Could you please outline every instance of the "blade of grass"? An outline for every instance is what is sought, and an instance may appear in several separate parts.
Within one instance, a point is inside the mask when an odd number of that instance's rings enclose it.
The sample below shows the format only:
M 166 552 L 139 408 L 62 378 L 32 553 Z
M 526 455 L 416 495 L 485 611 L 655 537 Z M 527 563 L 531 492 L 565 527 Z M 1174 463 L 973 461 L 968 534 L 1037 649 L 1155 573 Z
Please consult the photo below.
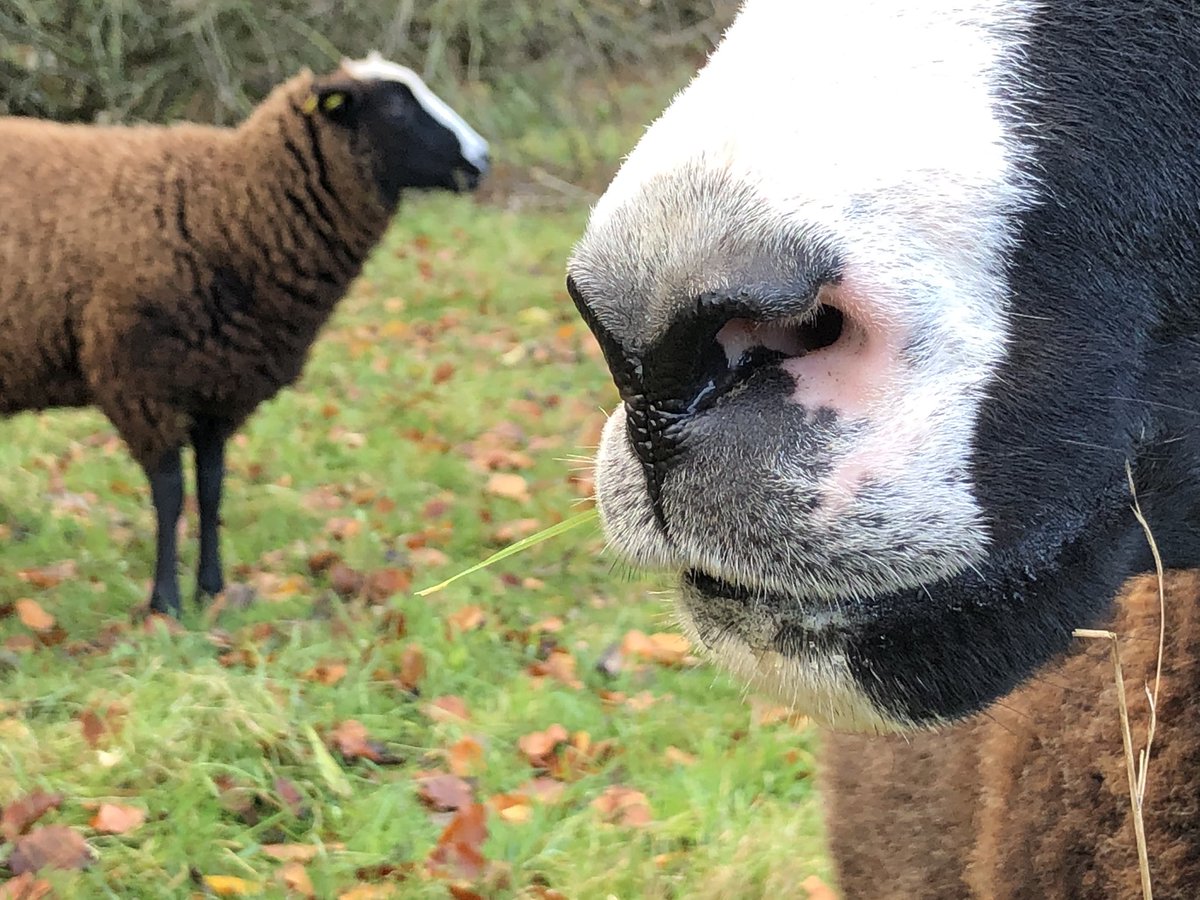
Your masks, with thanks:
M 562 534 L 598 517 L 598 511 L 593 508 L 569 517 L 534 534 L 518 540 L 481 561 L 439 583 L 416 592 L 417 596 L 424 597 L 440 591 L 462 578 L 472 574 L 547 540 Z

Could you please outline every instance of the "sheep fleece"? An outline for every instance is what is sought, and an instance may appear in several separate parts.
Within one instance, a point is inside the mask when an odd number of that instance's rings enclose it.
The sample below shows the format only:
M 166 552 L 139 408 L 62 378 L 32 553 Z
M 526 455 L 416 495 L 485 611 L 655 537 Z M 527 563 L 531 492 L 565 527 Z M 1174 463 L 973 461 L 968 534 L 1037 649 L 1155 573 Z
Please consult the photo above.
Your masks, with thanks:
M 827 829 L 846 898 L 1135 898 L 1141 894 L 1112 664 L 1107 641 L 1079 640 L 1074 653 L 975 719 L 944 732 L 876 738 L 838 734 L 824 736 L 822 781 L 828 798 Z M 1200 890 L 1200 695 L 1200 573 L 1169 574 L 1166 584 L 1167 625 L 1157 729 L 1148 773 L 1144 815 L 1155 898 L 1194 898 Z M 1159 602 L 1155 578 L 1141 577 L 1130 582 L 1120 601 L 1113 628 L 1119 635 L 1134 751 L 1144 747 L 1149 713 L 1144 687 L 1153 683 L 1158 644 Z
M 152 468 L 164 451 L 184 443 L 192 421 L 204 415 L 237 427 L 261 402 L 298 377 L 315 336 L 387 225 L 389 216 L 370 177 L 369 160 L 355 150 L 351 134 L 301 110 L 313 83 L 307 72 L 280 86 L 236 130 L 198 126 L 111 128 L 65 125 L 15 118 L 0 121 L 0 412 L 96 404 L 110 417 L 139 463 Z

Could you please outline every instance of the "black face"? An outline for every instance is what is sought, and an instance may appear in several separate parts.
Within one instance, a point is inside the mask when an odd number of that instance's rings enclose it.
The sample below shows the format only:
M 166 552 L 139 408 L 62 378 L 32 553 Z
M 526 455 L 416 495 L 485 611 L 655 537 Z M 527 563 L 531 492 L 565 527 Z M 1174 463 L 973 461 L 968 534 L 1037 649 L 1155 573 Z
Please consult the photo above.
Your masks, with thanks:
M 381 193 L 388 206 L 395 204 L 402 189 L 441 189 L 459 192 L 475 190 L 488 168 L 487 144 L 447 107 L 435 98 L 428 100 L 430 107 L 405 83 L 386 80 L 339 79 L 317 87 L 317 96 L 322 110 L 329 119 L 354 131 L 356 143 L 371 157 Z M 328 108 L 328 97 L 336 97 L 332 109 Z

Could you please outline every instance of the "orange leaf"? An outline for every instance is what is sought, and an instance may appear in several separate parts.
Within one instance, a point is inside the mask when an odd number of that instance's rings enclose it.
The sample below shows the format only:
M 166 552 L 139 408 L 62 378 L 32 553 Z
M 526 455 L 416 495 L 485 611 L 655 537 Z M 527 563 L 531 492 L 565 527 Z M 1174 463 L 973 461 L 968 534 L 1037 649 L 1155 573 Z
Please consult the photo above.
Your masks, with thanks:
M 15 875 L 31 872 L 37 872 L 45 868 L 65 870 L 82 869 L 91 864 L 94 858 L 91 850 L 82 836 L 75 830 L 63 825 L 51 825 L 36 829 L 12 842 L 14 846 L 7 862 L 8 868 Z
M 344 599 L 349 599 L 355 596 L 362 590 L 364 583 L 364 578 L 361 573 L 342 563 L 338 562 L 329 569 L 330 585 L 338 596 Z
M 15 601 L 15 605 L 19 619 L 27 627 L 34 631 L 43 632 L 51 630 L 55 625 L 56 620 L 53 616 L 43 610 L 41 606 L 32 599 L 21 598 Z
M 371 573 L 366 582 L 366 596 L 368 601 L 372 603 L 381 603 L 396 594 L 408 591 L 412 583 L 411 574 L 401 569 L 392 567 L 381 569 Z
M 487 618 L 482 606 L 472 605 L 460 609 L 448 617 L 450 624 L 459 631 L 468 631 L 476 629 L 482 626 Z
M 386 900 L 396 895 L 396 887 L 389 885 L 377 885 L 363 884 L 337 894 L 337 900 Z
M 443 832 L 428 859 L 429 869 L 437 876 L 476 880 L 485 872 L 487 862 L 480 849 L 488 833 L 486 825 L 486 805 L 475 803 L 459 809 Z
M 656 633 L 648 636 L 638 630 L 632 630 L 626 634 L 622 642 L 622 652 L 628 656 L 634 656 L 663 665 L 677 665 L 683 662 L 690 649 L 689 643 L 683 635 L 675 633 Z
M 352 719 L 339 724 L 330 735 L 333 745 L 345 760 L 364 758 L 383 765 L 395 764 L 401 762 L 399 758 L 390 753 L 382 744 L 370 738 L 364 724 Z
M 0 900 L 41 900 L 53 897 L 53 886 L 47 881 L 40 879 L 36 879 L 32 873 L 26 872 L 0 884 Z
M 469 720 L 470 716 L 468 709 L 464 701 L 459 697 L 451 695 L 437 698 L 431 702 L 425 711 L 428 716 L 435 721 L 441 722 Z
M 639 827 L 649 824 L 651 820 L 650 808 L 644 794 L 631 788 L 615 785 L 607 788 L 603 794 L 592 802 L 593 808 L 597 809 L 605 821 L 620 825 Z
M 306 863 L 315 858 L 318 852 L 318 847 L 308 844 L 290 843 L 292 844 L 266 844 L 259 847 L 264 854 L 282 862 L 293 862 Z
M 237 896 L 243 896 L 261 893 L 261 885 L 235 876 L 213 875 L 203 875 L 203 881 L 207 888 L 215 894 L 222 897 Z
M 488 799 L 488 803 L 497 813 L 500 818 L 511 824 L 524 824 L 532 819 L 532 808 L 528 797 L 518 793 L 511 794 L 497 794 Z
M 36 790 L 5 807 L 0 818 L 0 837 L 12 842 L 49 811 L 56 809 L 62 804 L 64 798 L 62 794 Z
M 529 673 L 536 677 L 550 677 L 574 689 L 579 689 L 583 687 L 583 683 L 576 676 L 576 660 L 567 650 L 556 649 L 551 652 L 546 660 L 533 663 L 529 668 Z
M 673 764 L 688 766 L 695 764 L 698 761 L 696 756 L 673 746 L 668 746 L 664 753 L 667 761 Z
M 58 586 L 65 580 L 76 577 L 77 571 L 77 565 L 72 559 L 46 566 L 17 571 L 18 578 L 36 588 L 45 589 Z
M 300 676 L 304 679 L 328 686 L 336 684 L 344 678 L 348 671 L 347 664 L 335 661 L 323 660 Z
M 836 900 L 837 894 L 830 888 L 816 875 L 809 876 L 801 883 L 801 887 L 807 891 L 807 900 Z
M 527 481 L 523 476 L 511 473 L 495 473 L 489 479 L 485 488 L 486 492 L 493 495 L 523 502 L 531 500 Z
M 413 645 L 408 645 L 404 650 L 401 657 L 399 679 L 403 687 L 410 692 L 415 692 L 426 671 L 426 667 L 424 654 L 420 647 Z
M 137 828 L 145 821 L 146 812 L 140 808 L 116 804 L 102 803 L 90 824 L 92 828 L 102 833 L 117 834 L 124 834 Z
M 555 723 L 546 730 L 541 732 L 532 732 L 521 737 L 518 741 L 518 747 L 532 765 L 543 767 L 547 765 L 548 759 L 560 744 L 567 742 L 569 736 L 566 730 L 562 725 Z
M 453 774 L 460 776 L 470 775 L 479 769 L 483 756 L 483 747 L 479 741 L 472 737 L 468 736 L 462 738 L 450 747 L 447 753 L 450 768 Z
M 298 861 L 291 861 L 284 864 L 279 871 L 279 876 L 284 885 L 289 891 L 307 898 L 315 898 L 315 890 L 311 880 L 303 864 Z

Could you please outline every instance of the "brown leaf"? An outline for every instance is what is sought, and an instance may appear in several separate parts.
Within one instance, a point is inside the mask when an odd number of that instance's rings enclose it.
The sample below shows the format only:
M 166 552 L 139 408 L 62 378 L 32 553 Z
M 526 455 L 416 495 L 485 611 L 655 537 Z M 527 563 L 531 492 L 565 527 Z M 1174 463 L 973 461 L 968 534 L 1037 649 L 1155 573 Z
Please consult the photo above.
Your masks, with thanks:
M 378 885 L 364 884 L 352 888 L 337 895 L 337 900 L 384 900 L 396 896 L 396 888 L 392 885 Z
M 72 828 L 62 825 L 51 825 L 36 829 L 14 841 L 14 848 L 6 864 L 15 876 L 28 872 L 37 872 L 45 868 L 65 870 L 76 870 L 85 868 L 93 862 L 93 854 L 83 837 Z
M 308 567 L 311 574 L 315 576 L 323 573 L 331 569 L 332 567 L 341 562 L 341 557 L 333 551 L 325 549 L 314 553 L 308 558 Z
M 140 808 L 116 804 L 102 803 L 90 823 L 92 828 L 102 833 L 115 834 L 124 834 L 137 828 L 145 821 L 146 812 Z
M 481 766 L 483 759 L 483 745 L 473 737 L 465 736 L 452 745 L 447 752 L 448 763 L 452 773 L 459 776 L 465 776 L 475 773 Z
M 335 685 L 343 679 L 348 671 L 347 663 L 330 660 L 322 660 L 315 666 L 311 668 L 301 675 L 302 679 L 328 686 Z
M 549 677 L 575 689 L 583 688 L 583 683 L 576 676 L 576 660 L 568 651 L 561 649 L 556 649 L 551 652 L 546 660 L 533 663 L 528 670 L 533 677 Z
M 40 790 L 35 790 L 5 807 L 0 818 L 0 836 L 12 842 L 49 811 L 56 809 L 62 804 L 64 798 L 61 793 L 50 793 Z
M 335 540 L 343 540 L 356 536 L 361 530 L 362 524 L 359 520 L 349 517 L 337 517 L 329 519 L 326 523 L 326 532 Z
M 350 719 L 343 722 L 329 735 L 334 747 L 345 760 L 366 759 L 384 765 L 390 765 L 402 762 L 400 758 L 392 754 L 380 743 L 370 738 L 365 726 L 357 720 Z
M 482 607 L 475 605 L 468 605 L 449 615 L 448 620 L 451 626 L 458 631 L 463 632 L 480 628 L 486 620 L 486 613 Z
M 409 645 L 404 650 L 401 657 L 399 679 L 401 686 L 410 693 L 415 693 L 426 672 L 426 667 L 424 654 L 420 647 L 415 645 Z
M 523 503 L 531 500 L 527 481 L 523 476 L 512 473 L 495 473 L 489 479 L 485 487 L 487 493 L 497 496 L 518 501 Z
M 419 779 L 418 798 L 428 807 L 436 811 L 454 811 L 473 803 L 473 789 L 470 783 L 455 775 L 442 774 Z
M 507 544 L 528 536 L 537 531 L 541 524 L 537 518 L 523 518 L 503 523 L 498 526 L 495 532 L 495 538 L 499 543 Z
M 555 723 L 543 732 L 531 732 L 518 739 L 518 747 L 532 765 L 542 768 L 549 766 L 549 760 L 559 745 L 567 742 L 569 737 L 568 733 L 562 725 Z
M 35 878 L 34 873 L 26 872 L 0 884 L 0 900 L 41 900 L 53 897 L 53 886 L 47 881 Z
M 282 866 L 279 871 L 279 877 L 287 890 L 306 898 L 312 898 L 316 896 L 313 884 L 303 864 L 298 861 L 289 861 Z
M 648 636 L 638 630 L 632 630 L 624 636 L 621 649 L 625 655 L 668 666 L 682 664 L 690 649 L 689 643 L 683 635 L 676 633 L 656 633 Z
M 652 819 L 649 805 L 645 796 L 642 792 L 621 785 L 614 785 L 607 788 L 603 794 L 592 802 L 593 808 L 597 809 L 604 821 L 615 824 L 636 827 L 646 826 Z
M 459 809 L 441 835 L 435 847 L 428 857 L 428 865 L 432 873 L 441 877 L 460 878 L 471 880 L 477 879 L 486 871 L 487 861 L 480 849 L 488 834 L 486 823 L 486 805 L 475 803 Z
M 274 787 L 276 792 L 286 808 L 295 816 L 301 816 L 304 811 L 304 804 L 302 795 L 293 783 L 287 779 L 279 777 L 274 780 Z
M 366 580 L 366 597 L 369 603 L 381 603 L 396 594 L 406 592 L 410 589 L 412 582 L 411 573 L 394 567 L 374 571 Z
M 358 595 L 363 588 L 365 579 L 361 573 L 339 561 L 333 565 L 329 571 L 330 582 L 334 592 L 343 599 L 350 599 Z
M 530 804 L 530 798 L 520 793 L 511 793 L 509 794 L 498 794 L 488 798 L 488 803 L 496 812 L 501 819 L 512 824 L 524 824 L 532 819 L 532 808 Z
M 431 719 L 438 722 L 459 721 L 464 721 L 470 718 L 469 712 L 465 702 L 459 697 L 450 695 L 437 698 L 427 706 L 425 712 Z
M 54 628 L 56 621 L 54 617 L 48 613 L 34 600 L 27 598 L 21 598 L 14 601 L 18 617 L 25 626 L 34 631 L 41 632 L 47 632 Z
M 308 844 L 286 843 L 284 844 L 265 844 L 260 847 L 261 851 L 266 855 L 281 862 L 291 862 L 308 863 L 318 855 L 318 847 Z
M 447 361 L 443 361 L 436 366 L 432 378 L 433 384 L 442 384 L 450 379 L 455 374 L 455 367 L 453 363 Z

